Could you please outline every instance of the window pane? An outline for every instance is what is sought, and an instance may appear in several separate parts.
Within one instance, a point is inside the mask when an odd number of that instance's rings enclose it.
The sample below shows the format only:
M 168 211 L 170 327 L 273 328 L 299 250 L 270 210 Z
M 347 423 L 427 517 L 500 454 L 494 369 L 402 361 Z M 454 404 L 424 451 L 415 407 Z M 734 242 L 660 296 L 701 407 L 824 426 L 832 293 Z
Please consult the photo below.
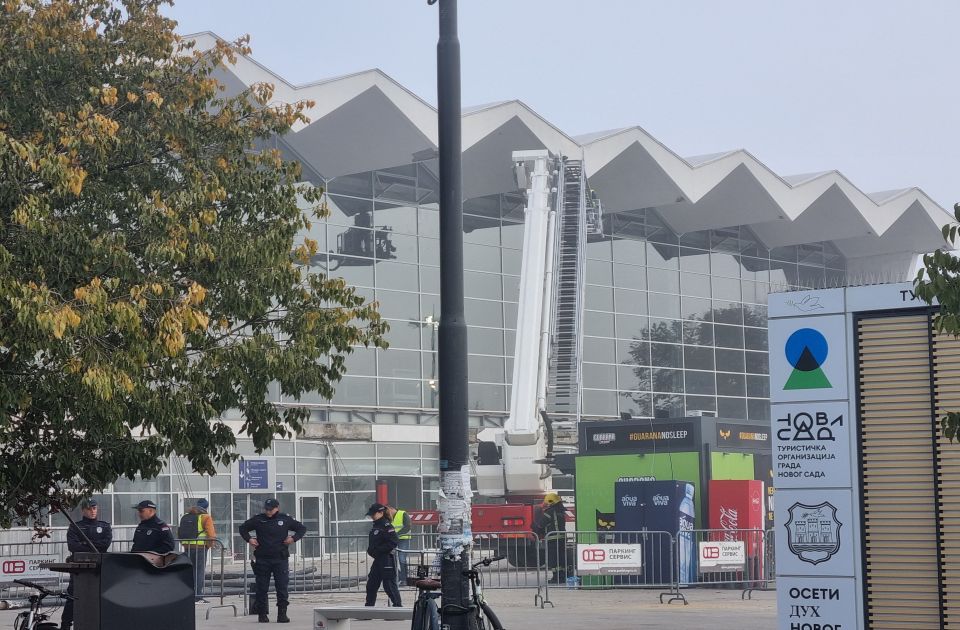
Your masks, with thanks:
M 468 356 L 468 372 L 470 380 L 475 382 L 498 383 L 505 383 L 504 377 L 505 373 L 504 361 L 503 357 L 485 356 L 472 354 Z
M 693 319 L 703 321 L 711 321 L 713 305 L 710 299 L 704 298 L 682 296 L 681 301 L 681 314 L 684 319 Z
M 617 368 L 619 389 L 627 391 L 649 391 L 651 388 L 651 368 L 643 366 L 626 366 L 622 365 Z
M 679 249 L 677 246 L 658 243 L 648 243 L 647 252 L 647 263 L 648 267 L 667 269 L 679 269 Z
M 746 377 L 741 374 L 733 374 L 718 372 L 716 377 L 717 381 L 717 393 L 721 395 L 745 397 L 745 383 Z
M 501 277 L 499 274 L 464 271 L 464 288 L 466 297 L 484 298 L 498 300 L 502 299 Z
M 710 274 L 710 260 L 711 254 L 706 251 L 681 247 L 680 250 L 680 267 L 681 271 L 692 272 L 706 274 Z
M 500 273 L 500 251 L 498 247 L 493 247 L 470 243 L 464 243 L 463 249 L 464 259 L 464 268 L 471 270 L 495 272 Z
M 417 407 L 421 407 L 421 381 L 417 380 L 408 380 L 388 379 L 380 378 L 378 381 L 378 387 L 380 395 L 380 405 L 385 406 Z
M 469 385 L 469 398 L 470 402 L 469 407 L 471 410 L 484 411 L 501 411 L 506 409 L 505 387 L 501 385 L 479 384 L 472 382 Z
M 600 260 L 611 260 L 611 244 L 609 240 L 599 240 L 592 242 L 588 242 L 586 246 L 586 254 L 588 258 Z
M 718 347 L 731 348 L 743 348 L 743 328 L 738 326 L 722 325 L 718 324 L 714 326 L 716 344 Z
M 677 368 L 682 367 L 682 347 L 678 345 L 655 343 L 651 343 L 651 365 L 662 367 L 673 367 Z
M 501 249 L 502 265 L 502 270 L 504 274 L 510 274 L 519 276 L 521 272 L 522 262 L 522 255 L 520 251 L 509 249 Z
M 584 311 L 584 333 L 589 335 L 607 337 L 614 337 L 614 314 L 593 311 Z
M 376 379 L 357 377 L 352 377 L 346 376 L 338 383 L 334 384 L 335 392 L 333 402 L 341 404 L 345 404 L 369 406 L 373 406 L 377 404 L 376 395 Z
M 352 348 L 352 351 L 346 355 L 345 365 L 347 374 L 355 375 L 376 376 L 376 362 L 375 351 L 371 348 Z
M 506 275 L 502 276 L 503 284 L 503 291 L 504 299 L 508 301 L 517 302 L 519 301 L 520 287 L 520 280 L 519 276 Z
M 750 399 L 748 402 L 748 416 L 750 419 L 765 420 L 770 420 L 770 404 L 768 400 Z
M 585 267 L 585 276 L 586 282 L 590 284 L 610 286 L 613 286 L 612 264 L 607 261 L 600 261 L 587 259 Z
M 713 321 L 717 323 L 743 325 L 742 305 L 737 302 L 727 302 L 714 300 L 713 305 L 714 303 Z
M 767 324 L 767 307 L 760 305 L 744 305 L 744 321 L 745 325 L 760 328 L 766 330 Z
M 582 393 L 582 398 L 583 414 L 587 415 L 616 416 L 618 413 L 617 400 L 617 391 L 609 391 L 584 389 Z
M 747 415 L 746 401 L 741 398 L 725 398 L 721 397 L 717 399 L 718 407 L 717 415 L 721 418 L 740 419 L 745 419 Z
M 610 311 L 614 311 L 613 289 L 603 286 L 587 285 L 585 288 L 585 304 L 590 306 L 591 309 Z
M 630 413 L 633 418 L 653 417 L 652 406 L 652 395 L 648 393 L 632 392 L 620 392 L 619 396 L 620 408 L 620 412 Z
M 403 321 L 395 321 L 388 321 L 390 329 L 386 334 L 386 338 L 390 345 L 391 349 L 399 348 L 418 349 L 420 348 L 421 325 L 417 322 Z
M 768 355 L 764 352 L 752 352 L 748 351 L 746 354 L 746 372 L 757 374 L 768 374 Z
M 402 319 L 419 320 L 419 296 L 415 293 L 405 293 L 377 288 L 376 297 L 380 304 L 380 312 L 382 316 L 390 318 Z
M 522 249 L 523 235 L 524 226 L 523 223 L 515 223 L 508 221 L 504 221 L 501 226 L 502 246 L 518 250 Z
M 635 265 L 644 265 L 646 260 L 646 242 L 632 239 L 616 239 L 612 241 L 613 257 L 614 261 L 624 262 Z
M 716 397 L 700 396 L 687 396 L 685 401 L 686 405 L 686 412 L 689 413 L 693 411 L 716 411 Z
M 495 301 L 489 301 L 467 298 L 465 301 L 465 313 L 468 322 L 480 326 L 503 327 L 503 316 L 501 302 Z
M 749 375 L 746 377 L 747 385 L 747 395 L 751 397 L 768 398 L 769 396 L 769 378 L 765 376 L 753 376 Z
M 615 288 L 616 309 L 618 313 L 637 315 L 645 315 L 647 312 L 647 296 L 646 292 L 623 289 Z
M 713 395 L 716 393 L 715 388 L 715 378 L 713 372 L 690 370 L 689 369 L 684 371 L 685 377 L 685 393 L 692 394 Z
M 682 291 L 684 295 L 696 296 L 707 298 L 711 297 L 711 285 L 710 276 L 700 274 L 686 273 L 681 273 L 682 285 Z
M 683 372 L 678 370 L 655 368 L 652 370 L 653 382 L 653 390 L 659 392 L 668 392 L 683 393 Z
M 607 363 L 616 363 L 615 347 L 614 340 L 595 337 L 585 337 L 583 343 L 583 361 Z
M 407 350 L 389 349 L 387 350 L 378 350 L 379 372 L 380 377 L 412 378 L 419 379 L 421 374 L 421 353 Z
M 684 346 L 684 365 L 687 369 L 714 370 L 714 352 L 713 348 L 706 347 Z
M 419 228 L 418 232 L 421 237 L 425 236 L 435 238 L 439 237 L 439 211 L 421 206 L 419 209 Z
M 667 293 L 680 293 L 680 277 L 678 271 L 652 268 L 648 268 L 648 290 Z
M 499 228 L 500 222 L 498 218 L 482 217 L 464 214 L 463 221 L 465 252 L 466 256 L 466 246 L 468 243 L 473 244 L 500 245 Z M 497 260 L 499 263 L 499 256 Z
M 617 357 L 618 363 L 627 364 L 650 365 L 650 343 L 643 341 L 635 341 L 617 341 Z
M 768 339 L 767 330 L 758 328 L 744 328 L 745 342 L 745 347 L 748 349 L 759 350 L 768 350 Z
M 721 253 L 713 252 L 711 255 L 712 275 L 717 276 L 723 276 L 733 278 L 740 278 L 740 264 L 737 256 L 726 253 Z
M 684 415 L 683 397 L 676 394 L 654 394 L 653 398 L 654 404 L 654 417 L 658 418 L 675 417 L 680 417 Z
M 494 354 L 500 353 L 504 345 L 503 331 L 498 329 L 483 328 L 472 326 L 467 326 L 468 342 L 468 346 L 471 350 L 478 351 L 482 350 L 487 353 Z
M 688 322 L 683 322 L 683 327 L 684 343 L 699 346 L 710 346 L 714 345 L 713 324 L 708 323 Z
M 612 365 L 589 363 L 583 363 L 582 368 L 583 387 L 596 388 L 615 389 L 617 381 L 616 368 Z
M 678 320 L 650 318 L 650 329 L 649 336 L 651 341 L 675 343 L 680 343 L 681 337 L 682 323 Z
M 741 286 L 739 280 L 713 276 L 711 281 L 714 298 L 729 301 L 733 301 L 737 302 L 741 301 Z
M 621 339 L 648 339 L 650 332 L 650 320 L 645 317 L 636 315 L 617 315 L 617 337 Z
M 649 293 L 649 311 L 650 315 L 680 319 L 680 295 L 672 295 Z
M 630 265 L 619 263 L 614 263 L 614 270 L 615 286 L 621 288 L 644 290 L 647 288 L 646 279 L 646 269 L 643 267 Z
M 376 268 L 376 278 L 377 286 L 400 290 L 418 291 L 418 270 L 416 265 L 388 262 L 378 262 Z
M 717 348 L 716 353 L 716 364 L 718 370 L 728 372 L 744 372 L 744 355 L 742 351 L 738 350 L 729 350 Z

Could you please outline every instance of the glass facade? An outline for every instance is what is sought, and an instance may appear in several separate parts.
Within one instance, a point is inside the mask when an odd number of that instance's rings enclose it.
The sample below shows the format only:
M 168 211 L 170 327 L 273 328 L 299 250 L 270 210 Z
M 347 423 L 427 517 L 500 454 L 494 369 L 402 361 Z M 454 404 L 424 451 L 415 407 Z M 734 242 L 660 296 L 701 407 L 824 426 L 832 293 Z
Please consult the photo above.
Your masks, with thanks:
M 603 237 L 593 237 L 586 247 L 582 414 L 589 418 L 682 416 L 706 411 L 725 418 L 768 418 L 766 298 L 771 289 L 820 287 L 845 275 L 845 260 L 828 242 L 766 249 L 746 226 L 677 235 L 655 210 L 643 209 L 606 215 Z M 318 270 L 344 279 L 371 300 L 377 300 L 391 327 L 388 351 L 357 348 L 348 361 L 348 372 L 331 402 L 304 395 L 299 402 L 354 407 L 437 409 L 437 322 L 440 316 L 437 181 L 427 164 L 414 165 L 341 177 L 327 182 L 330 216 L 315 223 L 311 235 L 328 250 L 313 260 Z M 468 332 L 471 411 L 507 413 L 509 402 L 523 237 L 523 193 L 517 191 L 468 200 L 464 204 L 464 273 Z

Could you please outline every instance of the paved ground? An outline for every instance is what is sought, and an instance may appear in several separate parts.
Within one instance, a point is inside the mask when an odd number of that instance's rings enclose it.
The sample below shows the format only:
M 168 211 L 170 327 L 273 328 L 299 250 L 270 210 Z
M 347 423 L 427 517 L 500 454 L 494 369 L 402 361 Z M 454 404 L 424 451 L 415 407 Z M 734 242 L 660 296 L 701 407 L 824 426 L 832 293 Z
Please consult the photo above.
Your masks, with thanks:
M 690 605 L 659 603 L 658 592 L 613 590 L 593 591 L 573 591 L 554 589 L 550 594 L 555 606 L 542 609 L 533 606 L 534 590 L 486 590 L 487 598 L 508 630 L 524 628 L 558 630 L 586 628 L 590 630 L 667 629 L 706 628 L 710 630 L 769 630 L 775 627 L 776 604 L 774 591 L 754 593 L 754 600 L 741 601 L 739 590 L 722 590 L 716 591 L 693 589 L 685 591 Z M 293 623 L 277 626 L 293 630 L 306 630 L 312 628 L 312 608 L 317 605 L 362 605 L 363 596 L 357 593 L 346 595 L 324 595 L 293 596 L 289 614 Z M 238 627 L 269 627 L 258 623 L 255 617 L 233 617 L 229 609 L 212 610 L 209 622 L 204 619 L 207 606 L 199 606 L 197 618 L 197 630 L 226 630 Z M 399 630 L 408 626 L 408 622 L 381 622 L 368 621 L 353 623 L 355 630 L 371 630 L 384 627 Z M 2 611 L 0 615 L 0 629 L 12 627 L 14 611 Z M 237 604 L 238 615 L 242 608 L 239 597 L 225 600 Z M 275 611 L 271 602 L 271 619 L 275 620 Z M 403 592 L 408 599 L 413 593 Z M 59 622 L 59 611 L 54 620 Z

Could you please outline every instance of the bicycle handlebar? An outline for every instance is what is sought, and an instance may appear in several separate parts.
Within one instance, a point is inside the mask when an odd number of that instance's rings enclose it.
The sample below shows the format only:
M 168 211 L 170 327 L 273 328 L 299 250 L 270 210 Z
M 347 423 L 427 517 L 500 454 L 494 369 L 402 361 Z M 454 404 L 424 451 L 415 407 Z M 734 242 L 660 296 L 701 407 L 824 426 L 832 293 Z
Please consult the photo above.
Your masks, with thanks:
M 15 583 L 34 589 L 40 592 L 45 595 L 55 595 L 55 593 L 46 589 L 45 587 L 27 580 L 15 579 L 14 582 Z
M 481 566 L 487 567 L 494 563 L 505 559 L 507 557 L 504 555 L 500 555 L 494 557 L 486 558 L 472 565 L 472 569 L 476 569 L 477 567 Z

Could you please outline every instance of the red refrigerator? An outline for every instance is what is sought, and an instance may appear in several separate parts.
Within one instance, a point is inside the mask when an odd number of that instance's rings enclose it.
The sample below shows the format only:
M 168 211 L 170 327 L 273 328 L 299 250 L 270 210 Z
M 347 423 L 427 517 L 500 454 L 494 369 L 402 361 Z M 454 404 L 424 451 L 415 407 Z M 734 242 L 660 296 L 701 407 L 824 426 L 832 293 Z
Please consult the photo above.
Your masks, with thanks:
M 746 554 L 746 567 L 751 579 L 760 579 L 763 574 L 765 511 L 765 497 L 764 482 L 759 480 L 709 480 L 708 522 L 710 530 L 708 538 L 714 541 L 743 541 Z

